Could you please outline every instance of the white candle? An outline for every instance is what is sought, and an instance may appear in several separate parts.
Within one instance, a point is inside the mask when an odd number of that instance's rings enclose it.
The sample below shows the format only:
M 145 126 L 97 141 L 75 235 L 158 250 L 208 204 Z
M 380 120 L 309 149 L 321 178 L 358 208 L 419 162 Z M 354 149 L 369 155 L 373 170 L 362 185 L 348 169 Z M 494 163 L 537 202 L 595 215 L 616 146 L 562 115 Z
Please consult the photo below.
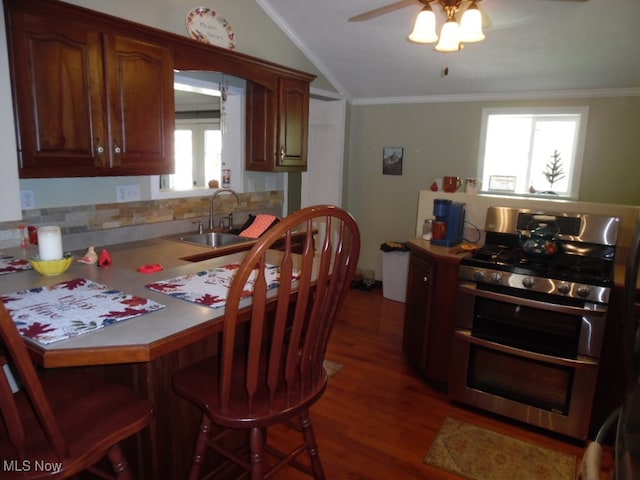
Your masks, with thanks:
M 39 256 L 40 260 L 55 260 L 63 258 L 63 252 L 61 234 L 61 229 L 57 226 L 44 226 L 38 228 L 38 238 Z

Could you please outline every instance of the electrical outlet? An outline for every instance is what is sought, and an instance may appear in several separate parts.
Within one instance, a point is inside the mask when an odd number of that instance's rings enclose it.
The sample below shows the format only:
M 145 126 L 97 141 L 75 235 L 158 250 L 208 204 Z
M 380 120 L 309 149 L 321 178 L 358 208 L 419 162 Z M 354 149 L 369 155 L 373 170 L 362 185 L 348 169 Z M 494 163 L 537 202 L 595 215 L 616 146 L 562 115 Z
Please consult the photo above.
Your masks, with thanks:
M 140 189 L 139 185 L 121 185 L 116 187 L 117 202 L 131 202 L 140 200 Z
M 34 209 L 35 207 L 35 195 L 33 190 L 21 190 L 21 207 L 23 210 Z

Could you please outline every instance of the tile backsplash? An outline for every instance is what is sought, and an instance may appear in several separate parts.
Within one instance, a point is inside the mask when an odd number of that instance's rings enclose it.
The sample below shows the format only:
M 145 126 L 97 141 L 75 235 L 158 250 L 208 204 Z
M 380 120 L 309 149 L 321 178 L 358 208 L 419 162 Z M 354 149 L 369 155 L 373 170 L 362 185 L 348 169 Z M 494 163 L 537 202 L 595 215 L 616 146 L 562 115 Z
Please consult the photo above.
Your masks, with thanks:
M 60 227 L 65 241 L 65 250 L 80 248 L 73 244 L 86 245 L 82 238 L 93 239 L 97 237 L 107 240 L 101 244 L 113 243 L 154 236 L 158 234 L 179 233 L 195 228 L 192 222 L 202 220 L 206 223 L 209 213 L 209 196 L 79 206 L 23 210 L 23 221 L 7 222 L 0 222 L 0 248 L 20 246 L 20 225 L 56 225 Z M 250 213 L 267 213 L 283 215 L 284 191 L 270 191 L 265 192 L 239 193 L 240 205 L 231 195 L 221 195 L 216 198 L 214 208 L 216 219 L 216 226 L 219 218 L 229 212 L 234 213 L 234 223 L 239 224 L 243 223 Z

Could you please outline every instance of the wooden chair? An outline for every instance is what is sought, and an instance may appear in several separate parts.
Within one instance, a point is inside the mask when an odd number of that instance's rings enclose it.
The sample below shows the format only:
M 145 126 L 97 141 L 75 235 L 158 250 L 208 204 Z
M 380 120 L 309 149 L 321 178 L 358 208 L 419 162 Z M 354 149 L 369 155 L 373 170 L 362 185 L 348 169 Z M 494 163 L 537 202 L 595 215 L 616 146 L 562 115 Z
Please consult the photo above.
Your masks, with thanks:
M 347 291 L 350 287 L 357 265 L 360 248 L 359 230 L 353 218 L 345 211 L 333 206 L 316 206 L 301 210 L 285 218 L 265 233 L 247 254 L 234 277 L 228 294 L 219 354 L 177 372 L 173 378 L 173 385 L 176 392 L 196 405 L 202 413 L 189 479 L 195 479 L 199 477 L 207 446 L 226 458 L 225 466 L 231 461 L 250 473 L 253 480 L 267 478 L 288 463 L 317 479 L 325 479 L 309 414 L 309 407 L 320 398 L 326 388 L 327 376 L 323 364 L 327 343 Z M 302 442 L 287 453 L 267 442 L 267 428 L 278 423 L 290 424 L 302 433 Z M 278 289 L 269 290 L 264 274 L 266 265 L 279 265 L 280 275 Z M 240 430 L 247 432 L 249 446 L 231 451 L 229 446 L 235 444 L 228 434 Z M 256 275 L 251 307 L 243 307 L 242 299 L 248 279 Z M 304 235 L 303 248 L 296 251 L 292 234 L 298 232 Z M 298 461 L 297 456 L 306 450 L 309 456 L 309 464 Z M 271 247 L 275 244 L 281 251 L 275 252 Z
M 42 372 L 36 370 L 30 358 L 25 344 L 4 304 L 0 302 L 0 397 L 0 479 L 58 479 L 67 478 L 87 470 L 103 478 L 132 479 L 132 475 L 118 443 L 146 427 L 151 421 L 153 409 L 151 403 L 124 386 L 105 383 L 74 369 L 54 369 Z M 93 466 L 107 456 L 116 475 L 109 476 Z M 12 383 L 21 387 L 17 393 L 12 393 Z M 7 375 L 4 371 L 9 366 L 14 373 Z

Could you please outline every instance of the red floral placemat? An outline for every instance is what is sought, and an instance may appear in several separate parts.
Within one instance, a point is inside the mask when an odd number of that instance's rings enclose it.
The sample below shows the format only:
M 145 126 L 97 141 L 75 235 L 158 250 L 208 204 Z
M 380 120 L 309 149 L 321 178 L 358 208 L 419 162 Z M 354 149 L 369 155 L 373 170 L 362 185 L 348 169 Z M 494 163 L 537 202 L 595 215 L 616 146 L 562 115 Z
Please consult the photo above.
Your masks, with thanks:
M 84 334 L 112 324 L 163 308 L 163 305 L 139 296 L 131 295 L 84 278 L 76 278 L 48 287 L 40 287 L 0 296 L 9 311 L 21 334 L 43 344 L 47 344 Z
M 32 268 L 28 260 L 24 259 L 17 258 L 9 255 L 0 254 L 0 275 L 5 274 L 32 269 Z
M 147 284 L 146 288 L 184 300 L 215 308 L 221 307 L 225 305 L 231 283 L 239 264 L 230 264 L 225 266 L 189 274 L 162 281 Z M 279 283 L 280 270 L 278 266 L 267 265 L 265 271 L 268 289 L 276 288 Z M 257 271 L 254 271 L 248 281 L 242 297 L 246 298 L 252 295 Z

